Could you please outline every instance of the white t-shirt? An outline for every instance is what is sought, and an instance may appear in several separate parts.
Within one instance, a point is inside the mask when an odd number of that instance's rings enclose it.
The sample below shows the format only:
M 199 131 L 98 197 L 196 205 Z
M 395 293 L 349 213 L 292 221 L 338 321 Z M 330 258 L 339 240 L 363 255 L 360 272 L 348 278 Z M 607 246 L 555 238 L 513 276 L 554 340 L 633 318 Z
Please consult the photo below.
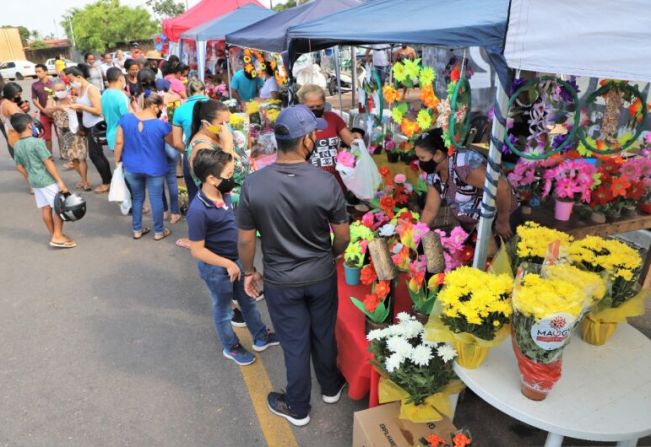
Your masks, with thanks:
M 386 45 L 380 45 L 373 45 L 372 57 L 372 61 L 374 66 L 386 67 L 386 66 L 390 65 L 388 53 L 390 46 Z
M 265 99 L 272 98 L 272 92 L 278 92 L 279 88 L 274 75 L 265 80 L 264 84 L 260 91 L 260 98 Z

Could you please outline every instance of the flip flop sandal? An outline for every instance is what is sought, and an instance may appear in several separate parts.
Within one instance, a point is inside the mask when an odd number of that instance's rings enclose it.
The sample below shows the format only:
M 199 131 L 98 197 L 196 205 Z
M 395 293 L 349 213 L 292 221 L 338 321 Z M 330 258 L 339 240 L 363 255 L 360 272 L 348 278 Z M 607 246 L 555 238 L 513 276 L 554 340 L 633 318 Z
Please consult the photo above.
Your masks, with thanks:
M 170 217 L 170 223 L 172 224 L 176 224 L 181 221 L 182 217 L 182 215 L 180 214 L 171 214 Z
M 50 247 L 66 249 L 76 247 L 77 245 L 74 241 L 70 240 L 69 240 L 62 242 L 58 242 L 50 241 L 49 244 Z
M 155 242 L 156 241 L 160 241 L 172 234 L 171 230 L 170 230 L 167 228 L 166 227 L 162 233 L 156 233 L 154 237 Z
M 135 230 L 133 234 L 133 239 L 136 240 L 141 239 L 143 235 L 144 235 L 148 234 L 151 230 L 150 228 L 146 227 L 140 231 L 136 232 Z

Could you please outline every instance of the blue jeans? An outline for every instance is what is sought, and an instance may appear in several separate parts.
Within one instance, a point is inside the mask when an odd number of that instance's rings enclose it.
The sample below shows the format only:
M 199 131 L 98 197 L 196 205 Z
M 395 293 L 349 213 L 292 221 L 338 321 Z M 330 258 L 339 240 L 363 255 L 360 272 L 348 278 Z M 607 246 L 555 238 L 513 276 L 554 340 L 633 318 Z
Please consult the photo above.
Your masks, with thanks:
M 255 341 L 265 337 L 267 330 L 256 307 L 256 301 L 248 296 L 244 291 L 243 280 L 231 282 L 226 269 L 199 261 L 198 266 L 200 276 L 208 287 L 212 301 L 213 317 L 216 332 L 225 349 L 230 349 L 240 343 L 231 326 L 232 313 L 232 300 L 237 300 L 248 329 Z M 238 264 L 243 272 L 243 267 L 238 260 Z
M 188 194 L 189 200 L 188 204 L 192 201 L 198 192 L 198 188 L 195 183 L 193 177 L 192 179 L 191 171 L 189 163 L 189 157 L 186 152 L 183 156 L 182 164 L 183 168 L 183 174 Z
M 161 234 L 164 230 L 163 205 L 163 201 L 162 197 L 165 178 L 164 176 L 150 176 L 145 174 L 133 173 L 125 170 L 125 178 L 131 190 L 132 198 L 132 223 L 133 231 L 142 231 L 142 212 L 145 199 L 145 192 L 148 188 L 152 215 L 154 226 L 154 231 Z
M 337 274 L 314 285 L 302 287 L 275 286 L 265 283 L 264 290 L 270 316 L 284 353 L 287 378 L 286 400 L 290 408 L 301 417 L 306 416 L 310 410 L 311 378 L 310 359 L 312 361 L 317 379 L 320 385 L 322 394 L 330 396 L 336 394 L 345 381 L 337 367 L 337 348 L 335 334 L 338 302 L 337 283 Z
M 168 171 L 165 178 L 170 199 L 169 202 L 170 206 L 168 208 L 168 202 L 166 196 L 163 195 L 164 212 L 169 210 L 172 214 L 179 214 L 178 185 L 176 174 L 176 168 L 179 154 L 177 150 L 166 144 L 166 150 L 168 166 Z

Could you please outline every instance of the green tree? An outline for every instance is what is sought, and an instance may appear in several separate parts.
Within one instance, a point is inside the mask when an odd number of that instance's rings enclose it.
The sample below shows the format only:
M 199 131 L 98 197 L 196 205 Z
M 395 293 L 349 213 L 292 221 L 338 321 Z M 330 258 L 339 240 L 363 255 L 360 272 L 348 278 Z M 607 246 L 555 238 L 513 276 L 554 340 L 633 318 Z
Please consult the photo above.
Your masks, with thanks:
M 160 24 L 153 19 L 149 11 L 143 7 L 131 7 L 121 4 L 119 0 L 97 0 L 96 2 L 89 4 L 82 8 L 74 8 L 62 19 L 61 24 L 69 38 L 74 39 L 77 48 L 83 51 L 96 51 L 101 52 L 114 47 L 118 44 L 135 40 L 150 39 L 160 30 Z
M 22 45 L 27 46 L 32 33 L 29 29 L 23 26 L 19 26 L 5 25 L 1 27 L 0 28 L 17 28 L 21 39 Z
M 272 9 L 277 12 L 281 11 L 297 6 L 297 0 L 289 0 L 284 3 L 278 3 L 279 0 L 275 0 L 277 1 L 275 2 L 279 4 L 274 5 Z M 305 3 L 305 1 L 302 2 Z
M 156 15 L 162 18 L 174 17 L 181 14 L 185 11 L 185 6 L 183 3 L 172 0 L 147 0 L 146 3 L 153 11 Z

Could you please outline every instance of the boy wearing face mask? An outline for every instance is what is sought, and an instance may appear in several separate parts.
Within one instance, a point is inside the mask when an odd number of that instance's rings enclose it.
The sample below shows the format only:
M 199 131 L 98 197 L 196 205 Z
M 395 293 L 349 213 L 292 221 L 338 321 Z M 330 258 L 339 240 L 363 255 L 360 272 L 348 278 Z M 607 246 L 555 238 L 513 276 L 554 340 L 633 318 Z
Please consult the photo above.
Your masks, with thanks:
M 75 186 L 89 192 L 91 188 L 87 175 L 87 164 L 86 160 L 88 153 L 87 139 L 81 132 L 77 113 L 70 107 L 73 103 L 72 99 L 66 86 L 62 81 L 58 81 L 53 85 L 54 96 L 48 100 L 45 110 L 49 116 L 51 116 L 57 131 L 61 155 L 72 163 L 74 169 L 80 176 L 80 180 Z
M 238 233 L 230 193 L 234 186 L 233 177 L 235 166 L 234 160 L 231 154 L 220 149 L 198 151 L 193 161 L 193 170 L 203 185 L 190 206 L 187 215 L 192 257 L 197 258 L 199 272 L 211 295 L 215 330 L 223 346 L 223 356 L 242 366 L 249 365 L 255 361 L 255 356 L 242 347 L 231 326 L 232 311 L 231 304 L 236 299 L 253 340 L 252 349 L 258 352 L 279 344 L 275 334 L 268 330 L 262 321 L 254 300 L 250 299 L 244 292 L 242 266 L 239 260 L 237 243 Z
M 332 112 L 325 112 L 325 92 L 320 86 L 312 84 L 307 84 L 300 89 L 298 93 L 299 101 L 304 105 L 308 107 L 317 118 L 323 118 L 327 124 L 327 128 L 316 132 L 315 149 L 310 159 L 312 165 L 321 169 L 334 175 L 341 187 L 343 192 L 347 191 L 336 169 L 336 158 L 342 142 L 350 147 L 353 140 L 353 136 L 343 120 L 336 114 Z

